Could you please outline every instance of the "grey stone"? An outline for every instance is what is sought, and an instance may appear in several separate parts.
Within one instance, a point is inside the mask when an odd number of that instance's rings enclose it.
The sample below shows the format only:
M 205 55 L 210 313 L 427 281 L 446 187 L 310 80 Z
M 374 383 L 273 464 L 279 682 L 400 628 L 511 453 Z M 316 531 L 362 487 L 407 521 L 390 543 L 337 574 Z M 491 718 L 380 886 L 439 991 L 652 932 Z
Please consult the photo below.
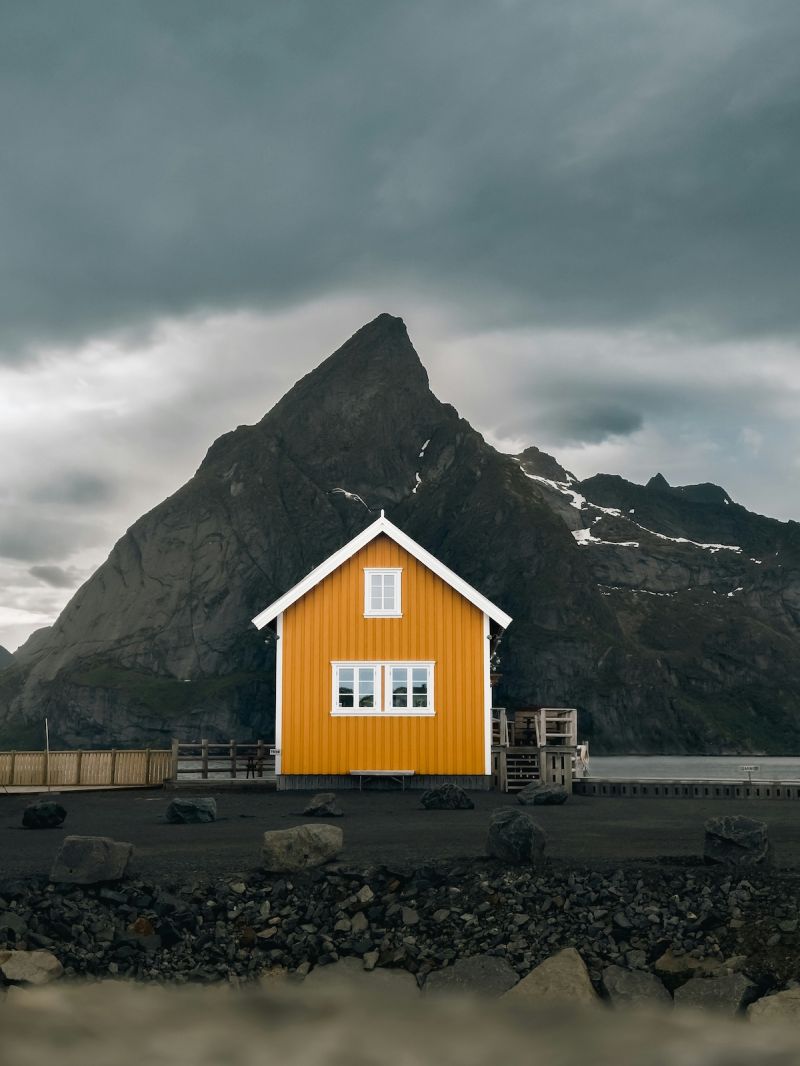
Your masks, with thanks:
M 568 791 L 561 786 L 551 783 L 545 783 L 531 782 L 517 793 L 517 801 L 523 805 L 563 805 L 569 797 Z
M 337 804 L 335 793 L 329 792 L 325 792 L 314 795 L 302 813 L 307 816 L 325 816 L 342 817 L 344 812 Z
M 53 800 L 41 800 L 28 805 L 23 812 L 22 823 L 25 828 L 39 829 L 56 828 L 62 825 L 66 817 L 66 809 L 59 803 Z
M 574 1006 L 588 1006 L 598 1004 L 599 998 L 593 986 L 586 966 L 580 954 L 573 948 L 566 948 L 542 962 L 508 992 L 504 998 L 510 1002 L 539 1006 L 550 1002 L 570 1004 Z
M 439 786 L 425 791 L 421 797 L 421 804 L 424 808 L 432 810 L 474 809 L 474 803 L 462 787 L 452 782 L 445 782 Z
M 769 852 L 768 826 L 763 822 L 740 815 L 725 815 L 708 819 L 705 823 L 704 858 L 709 862 L 740 868 L 762 864 L 768 860 Z
M 58 883 L 90 884 L 120 880 L 124 876 L 133 852 L 133 845 L 126 842 L 118 842 L 106 837 L 71 835 L 66 837 L 56 855 L 50 875 L 50 881 Z
M 775 1021 L 792 1023 L 796 1027 L 800 1021 L 800 987 L 789 989 L 758 999 L 747 1008 L 747 1016 L 752 1021 L 775 1022 Z
M 185 824 L 208 823 L 215 821 L 217 816 L 217 807 L 215 797 L 180 797 L 172 800 L 166 809 L 166 818 L 168 822 L 175 824 Z
M 343 849 L 343 833 L 339 827 L 321 823 L 298 826 L 284 830 L 268 831 L 264 833 L 262 852 L 263 865 L 268 872 L 295 872 L 319 866 L 334 859 Z
M 622 1005 L 671 1005 L 672 999 L 664 985 L 656 975 L 639 970 L 627 970 L 615 964 L 603 970 L 602 981 L 610 1002 L 615 1006 Z
M 446 992 L 451 993 L 466 992 L 494 998 L 501 996 L 517 983 L 518 976 L 515 970 L 503 959 L 494 956 L 478 955 L 459 959 L 451 966 L 429 973 L 425 982 L 424 989 L 426 993 Z
M 49 951 L 35 950 L 37 951 L 0 951 L 0 970 L 7 981 L 16 982 L 33 985 L 43 985 L 60 977 L 63 972 L 62 963 Z
M 675 1004 L 682 1007 L 703 1008 L 731 1015 L 736 1014 L 755 998 L 758 989 L 750 980 L 740 973 L 715 977 L 694 977 L 675 990 L 674 997 Z
M 10 911 L 0 913 L 0 939 L 3 939 L 3 934 L 8 931 L 12 932 L 17 938 L 23 936 L 27 931 L 27 924 L 17 913 Z
M 494 812 L 490 820 L 486 849 L 487 855 L 513 864 L 538 864 L 543 860 L 546 838 L 541 827 L 526 814 L 513 807 L 504 807 Z

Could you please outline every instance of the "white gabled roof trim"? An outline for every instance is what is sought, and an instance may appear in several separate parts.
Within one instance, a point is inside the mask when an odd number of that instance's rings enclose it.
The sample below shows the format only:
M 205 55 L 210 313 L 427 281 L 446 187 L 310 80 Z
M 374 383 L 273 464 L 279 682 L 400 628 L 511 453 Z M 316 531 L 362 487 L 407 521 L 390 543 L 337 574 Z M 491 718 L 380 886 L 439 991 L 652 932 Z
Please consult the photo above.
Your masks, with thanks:
M 258 629 L 263 628 L 325 578 L 379 535 L 384 533 L 454 589 L 502 628 L 507 628 L 513 619 L 389 521 L 382 513 L 379 518 L 313 570 L 303 579 L 251 620 Z

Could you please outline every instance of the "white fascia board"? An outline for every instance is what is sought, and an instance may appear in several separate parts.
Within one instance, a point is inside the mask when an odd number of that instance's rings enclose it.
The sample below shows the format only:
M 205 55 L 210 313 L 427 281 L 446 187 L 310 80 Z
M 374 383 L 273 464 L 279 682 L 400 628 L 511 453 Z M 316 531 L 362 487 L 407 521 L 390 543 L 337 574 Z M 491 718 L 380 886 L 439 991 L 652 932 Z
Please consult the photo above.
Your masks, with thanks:
M 252 619 L 253 624 L 260 630 L 365 546 L 383 532 L 490 618 L 503 628 L 507 628 L 513 619 L 428 552 L 382 515 L 374 522 L 313 570 L 303 579 Z

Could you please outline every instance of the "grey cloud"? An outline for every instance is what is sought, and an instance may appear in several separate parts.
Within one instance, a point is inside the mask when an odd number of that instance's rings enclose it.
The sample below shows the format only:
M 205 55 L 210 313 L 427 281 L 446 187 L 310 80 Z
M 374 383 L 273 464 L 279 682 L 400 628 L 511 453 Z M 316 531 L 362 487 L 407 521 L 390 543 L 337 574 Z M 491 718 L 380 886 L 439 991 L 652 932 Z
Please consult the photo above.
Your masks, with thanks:
M 88 522 L 67 520 L 57 517 L 41 516 L 21 510 L 9 509 L 0 518 L 0 558 L 10 559 L 39 564 L 55 558 L 66 558 L 77 548 L 91 546 L 102 543 L 103 531 Z
M 54 588 L 74 588 L 76 583 L 76 575 L 73 569 L 67 570 L 56 565 L 36 565 L 29 568 L 29 573 L 38 580 Z
M 31 493 L 31 499 L 36 502 L 81 506 L 110 503 L 117 494 L 116 487 L 111 480 L 98 474 L 87 471 L 67 471 L 60 475 L 36 486 Z
M 206 308 L 276 307 L 345 288 L 405 285 L 455 302 L 472 322 L 615 325 L 659 320 L 725 335 L 793 331 L 800 325 L 796 286 L 800 230 L 794 176 L 800 169 L 798 43 L 800 17 L 795 0 L 772 0 L 768 12 L 743 0 L 593 0 L 577 4 L 455 0 L 385 5 L 366 0 L 272 4 L 243 0 L 232 6 L 197 0 L 114 5 L 98 0 L 67 6 L 53 1 L 5 8 L 0 37 L 0 93 L 12 103 L 1 124 L 4 149 L 0 313 L 6 358 L 32 344 L 145 325 L 155 317 Z

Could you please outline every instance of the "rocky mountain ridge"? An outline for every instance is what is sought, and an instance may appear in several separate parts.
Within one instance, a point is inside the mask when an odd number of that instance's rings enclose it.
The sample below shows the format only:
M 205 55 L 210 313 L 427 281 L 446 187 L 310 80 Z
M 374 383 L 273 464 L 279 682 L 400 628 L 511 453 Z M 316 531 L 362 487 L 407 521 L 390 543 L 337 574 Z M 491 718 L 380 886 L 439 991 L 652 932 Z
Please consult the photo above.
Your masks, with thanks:
M 249 624 L 253 615 L 385 510 L 392 520 L 514 617 L 502 645 L 504 680 L 495 698 L 508 706 L 567 705 L 579 707 L 581 728 L 599 751 L 800 751 L 800 526 L 752 515 L 714 485 L 672 488 L 659 475 L 643 487 L 606 474 L 580 482 L 548 455 L 532 447 L 515 458 L 496 452 L 451 406 L 436 399 L 401 319 L 382 314 L 292 388 L 257 425 L 239 427 L 215 441 L 192 480 L 132 526 L 50 629 L 35 634 L 0 674 L 0 742 L 19 741 L 47 713 L 56 741 L 71 744 L 161 744 L 171 738 L 273 736 L 274 648 Z

